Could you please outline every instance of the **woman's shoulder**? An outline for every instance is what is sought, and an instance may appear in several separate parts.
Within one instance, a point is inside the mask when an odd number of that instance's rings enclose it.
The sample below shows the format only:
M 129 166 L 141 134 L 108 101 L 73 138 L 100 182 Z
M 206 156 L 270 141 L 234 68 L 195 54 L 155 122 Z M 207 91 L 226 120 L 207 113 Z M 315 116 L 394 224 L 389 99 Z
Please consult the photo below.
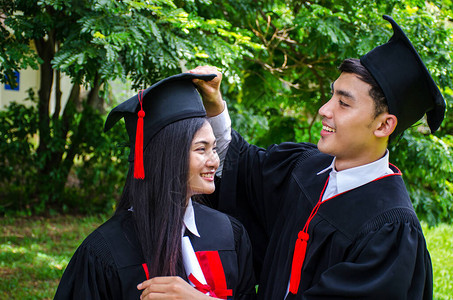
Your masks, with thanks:
M 99 262 L 103 265 L 109 265 L 116 268 L 114 261 L 110 248 L 107 241 L 99 231 L 98 228 L 88 235 L 81 244 L 74 255 L 80 258 L 82 257 L 91 261 Z
M 89 235 L 85 239 L 80 246 L 80 251 L 84 251 L 101 260 L 115 265 L 119 268 L 134 264 L 141 263 L 142 259 L 140 249 L 132 221 L 128 213 L 121 213 L 114 216 L 101 225 Z

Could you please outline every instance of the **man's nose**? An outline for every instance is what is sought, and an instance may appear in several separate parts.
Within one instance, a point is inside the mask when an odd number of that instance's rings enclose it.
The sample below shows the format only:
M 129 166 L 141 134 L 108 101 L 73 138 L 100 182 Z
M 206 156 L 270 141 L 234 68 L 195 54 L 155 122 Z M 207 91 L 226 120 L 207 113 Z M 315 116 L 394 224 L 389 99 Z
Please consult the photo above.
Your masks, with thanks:
M 323 117 L 330 118 L 332 115 L 330 107 L 331 106 L 332 98 L 318 110 L 318 114 L 322 116 Z

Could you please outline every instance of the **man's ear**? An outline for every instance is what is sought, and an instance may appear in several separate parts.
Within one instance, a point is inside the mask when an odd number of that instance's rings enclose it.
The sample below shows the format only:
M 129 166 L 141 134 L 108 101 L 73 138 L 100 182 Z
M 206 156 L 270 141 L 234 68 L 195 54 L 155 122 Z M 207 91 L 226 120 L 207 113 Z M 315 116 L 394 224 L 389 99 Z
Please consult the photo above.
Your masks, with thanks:
M 378 126 L 374 132 L 375 136 L 378 137 L 386 137 L 390 136 L 395 129 L 397 125 L 397 117 L 394 115 L 388 113 L 384 113 L 377 117 L 379 121 Z

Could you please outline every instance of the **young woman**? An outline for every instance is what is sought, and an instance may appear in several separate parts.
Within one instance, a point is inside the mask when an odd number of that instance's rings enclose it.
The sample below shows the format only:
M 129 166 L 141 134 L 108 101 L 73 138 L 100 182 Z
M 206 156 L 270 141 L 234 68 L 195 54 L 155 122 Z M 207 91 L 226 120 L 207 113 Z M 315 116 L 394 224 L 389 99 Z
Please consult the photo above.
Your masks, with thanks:
M 131 155 L 134 161 L 129 170 L 121 199 L 114 216 L 88 236 L 75 253 L 66 269 L 54 299 L 139 299 L 142 291 L 136 286 L 152 278 L 163 276 L 177 276 L 181 277 L 177 291 L 192 299 L 203 299 L 209 296 L 224 299 L 248 299 L 254 297 L 254 278 L 252 266 L 250 243 L 246 232 L 240 223 L 232 218 L 191 200 L 193 195 L 214 193 L 214 176 L 219 163 L 213 131 L 204 114 L 200 98 L 191 81 L 194 75 L 184 74 L 168 78 L 156 84 L 112 110 L 106 122 L 106 130 L 110 129 L 116 121 L 123 117 L 131 140 Z M 157 291 L 158 296 L 164 296 L 161 292 Z

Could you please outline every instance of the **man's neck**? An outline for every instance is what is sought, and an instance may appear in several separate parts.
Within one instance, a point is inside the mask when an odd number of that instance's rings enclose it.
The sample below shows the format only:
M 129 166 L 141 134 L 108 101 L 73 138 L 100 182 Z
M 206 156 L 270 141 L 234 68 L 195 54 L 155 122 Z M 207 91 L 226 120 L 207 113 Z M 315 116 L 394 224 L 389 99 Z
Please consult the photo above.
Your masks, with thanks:
M 368 155 L 363 157 L 352 159 L 343 159 L 340 157 L 336 157 L 335 160 L 335 170 L 340 171 L 360 166 L 368 164 L 378 160 L 384 156 L 386 152 L 386 148 L 384 150 L 372 155 Z

